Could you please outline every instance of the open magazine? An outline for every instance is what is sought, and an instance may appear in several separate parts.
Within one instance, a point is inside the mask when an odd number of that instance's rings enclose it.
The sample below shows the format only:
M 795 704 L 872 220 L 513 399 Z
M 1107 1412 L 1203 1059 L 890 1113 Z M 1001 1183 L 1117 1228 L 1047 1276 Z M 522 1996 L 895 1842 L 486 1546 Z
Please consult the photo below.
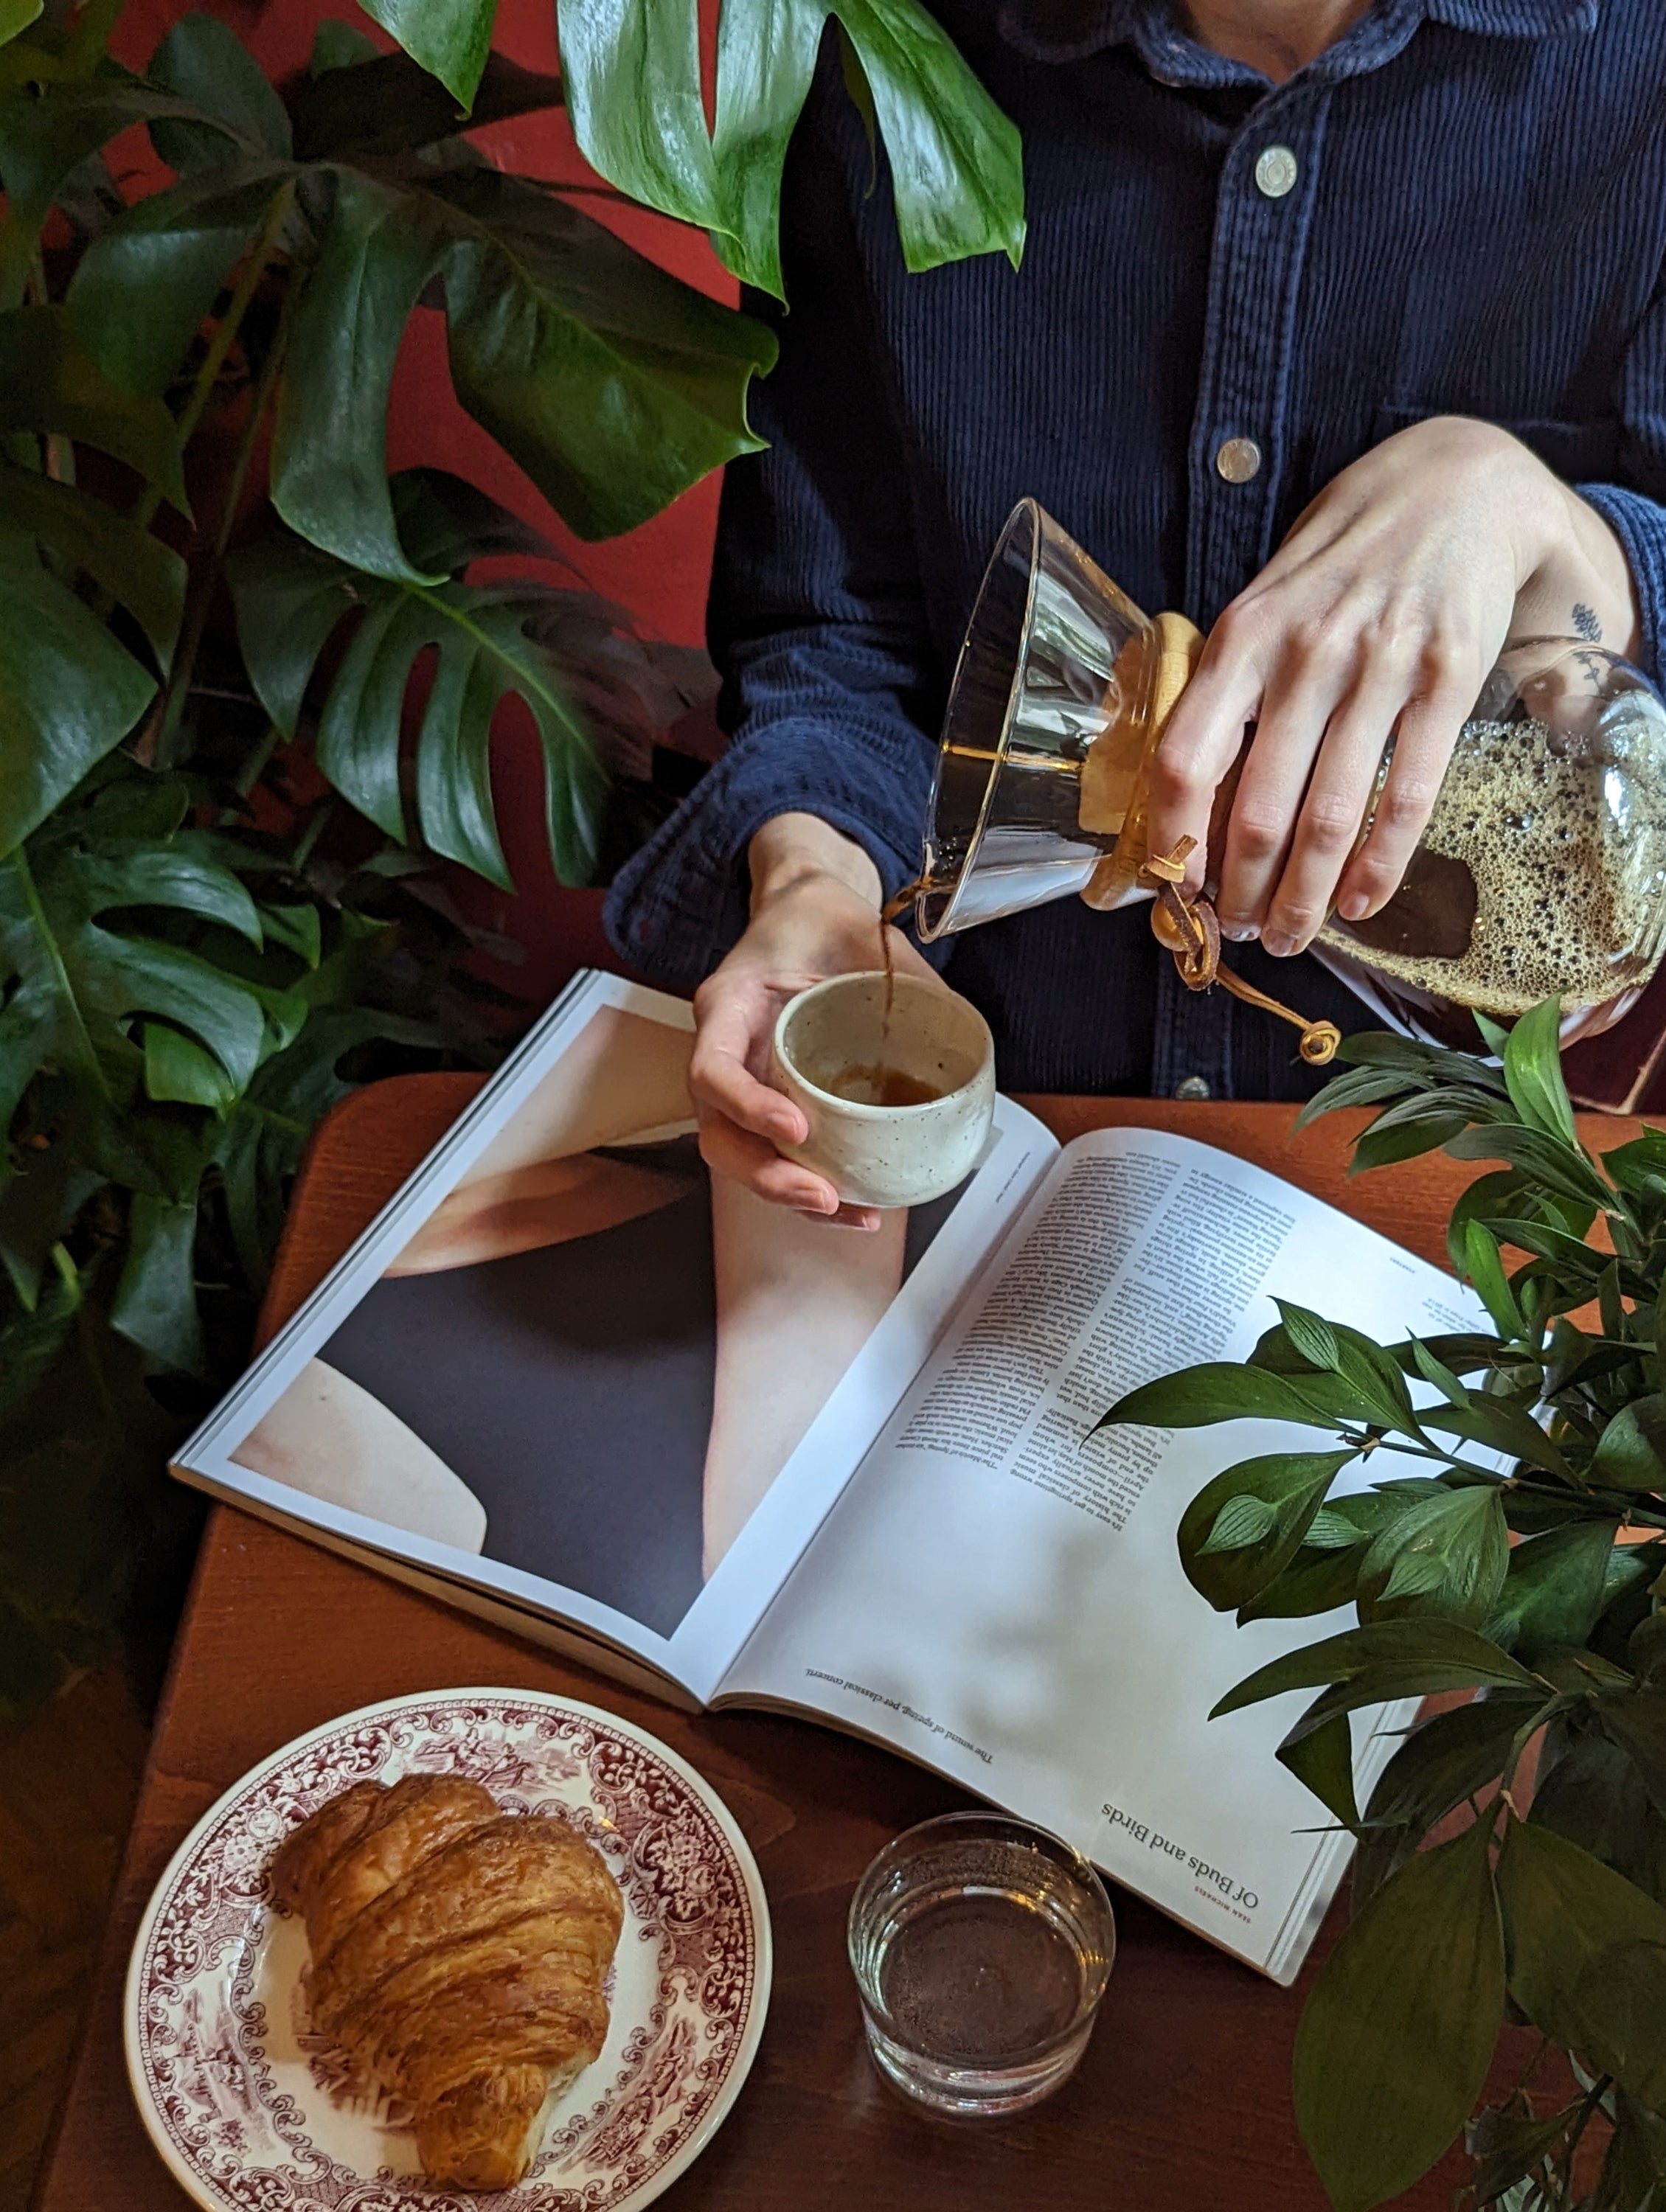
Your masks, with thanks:
M 1241 1631 L 1189 1589 L 1175 1536 L 1185 1504 L 1223 1464 L 1288 1441 L 1278 1423 L 1184 1432 L 1093 1426 L 1125 1390 L 1187 1363 L 1245 1356 L 1286 1295 L 1386 1340 L 1474 1328 L 1479 1310 L 1449 1278 L 1279 1179 L 1209 1146 L 1152 1130 L 1107 1129 L 1061 1146 L 1036 1118 L 1003 1097 L 981 1164 L 951 1197 L 860 1236 L 768 1206 L 704 1172 L 685 1085 L 693 1018 L 683 1002 L 594 973 L 578 979 L 176 1459 L 180 1477 L 402 1579 L 684 1704 L 793 1710 L 878 1740 L 1073 1842 L 1115 1878 L 1280 1982 L 1293 1978 L 1345 1866 L 1350 1838 L 1316 1829 L 1314 1801 L 1272 1757 L 1304 1692 L 1209 1723 L 1213 1704 L 1250 1669 L 1312 1638 L 1311 1622 L 1263 1620 Z M 1368 1789 L 1413 1707 L 1358 1732 L 1359 1783 Z

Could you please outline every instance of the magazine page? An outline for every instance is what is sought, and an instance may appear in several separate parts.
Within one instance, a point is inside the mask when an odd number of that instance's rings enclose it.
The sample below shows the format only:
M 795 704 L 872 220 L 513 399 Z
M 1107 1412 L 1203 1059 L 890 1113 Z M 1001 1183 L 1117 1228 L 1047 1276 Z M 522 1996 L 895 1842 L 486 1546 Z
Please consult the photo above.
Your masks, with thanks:
M 963 1286 L 1057 1149 L 1032 1118 L 1003 1102 L 985 1162 L 958 1193 L 864 1236 L 839 1233 L 712 1182 L 700 1158 L 686 1083 L 693 1020 L 684 1003 L 595 975 L 568 993 L 174 1462 L 184 1477 L 467 1603 L 490 1597 L 500 1618 L 558 1617 L 602 1653 L 629 1654 L 702 1697 L 714 1686 L 826 1510 L 834 1469 L 824 1431 L 804 1479 L 776 1486 L 831 1395 L 844 1389 L 845 1479 L 940 1329 Z M 761 1534 L 730 1562 L 764 1500 L 773 1505 Z M 885 1344 L 863 1353 L 882 1322 Z
M 1241 1359 L 1275 1318 L 1275 1293 L 1389 1340 L 1477 1326 L 1480 1310 L 1450 1279 L 1272 1176 L 1210 1147 L 1163 1133 L 1118 1128 L 1079 1138 L 1060 1156 L 989 1277 L 902 1401 L 721 1688 L 721 1699 L 807 1707 L 919 1759 L 1008 1808 L 1064 1834 L 1113 1875 L 1280 1979 L 1292 1976 L 1346 1860 L 1347 1838 L 1313 1834 L 1327 1816 L 1273 1756 L 1306 1692 L 1210 1723 L 1211 1706 L 1251 1669 L 1325 1632 L 1310 1620 L 1235 1626 L 1186 1583 L 1175 1542 L 1181 1512 L 1203 1483 L 1237 1459 L 1302 1444 L 1286 1425 L 1248 1420 L 1222 1431 L 1091 1430 L 1129 1388 L 1195 1361 Z M 1363 1791 L 1390 1753 L 1392 1715 L 1355 1728 Z M 1422 1471 L 1379 1451 L 1371 1474 Z

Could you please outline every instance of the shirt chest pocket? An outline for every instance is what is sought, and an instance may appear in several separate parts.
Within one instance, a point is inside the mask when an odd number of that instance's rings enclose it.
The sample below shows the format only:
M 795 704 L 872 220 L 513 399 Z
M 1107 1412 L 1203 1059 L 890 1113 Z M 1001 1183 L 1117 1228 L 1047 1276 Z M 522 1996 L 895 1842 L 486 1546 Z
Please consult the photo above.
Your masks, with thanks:
M 1519 440 L 1561 481 L 1571 485 L 1616 480 L 1623 426 L 1614 417 L 1578 422 L 1552 417 L 1506 417 L 1489 416 L 1484 418 Z M 1373 447 L 1402 429 L 1444 413 L 1462 414 L 1470 410 L 1432 403 L 1426 404 L 1384 404 L 1377 410 L 1371 441 Z

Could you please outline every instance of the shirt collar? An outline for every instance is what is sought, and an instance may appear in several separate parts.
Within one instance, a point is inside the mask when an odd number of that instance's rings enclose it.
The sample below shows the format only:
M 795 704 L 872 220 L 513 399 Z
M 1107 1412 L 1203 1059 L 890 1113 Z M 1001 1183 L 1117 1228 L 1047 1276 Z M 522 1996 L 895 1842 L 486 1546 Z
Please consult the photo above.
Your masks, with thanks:
M 1186 33 L 1172 0 L 1001 0 L 999 27 L 1007 42 L 1035 59 L 1053 63 L 1075 62 L 1115 44 L 1133 43 L 1152 75 L 1167 83 L 1205 88 L 1262 82 L 1258 72 L 1204 49 Z M 1356 75 L 1381 65 L 1399 52 L 1425 18 L 1481 36 L 1547 39 L 1595 30 L 1602 0 L 1378 0 L 1378 3 L 1303 74 L 1328 78 Z

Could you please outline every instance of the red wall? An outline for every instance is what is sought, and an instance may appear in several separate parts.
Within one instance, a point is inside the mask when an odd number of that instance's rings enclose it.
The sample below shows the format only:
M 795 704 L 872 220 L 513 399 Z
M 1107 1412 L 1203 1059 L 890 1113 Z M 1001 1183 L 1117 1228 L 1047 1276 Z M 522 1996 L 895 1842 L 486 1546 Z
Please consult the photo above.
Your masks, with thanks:
M 419 310 L 406 337 L 389 410 L 388 459 L 392 469 L 425 463 L 466 476 L 550 537 L 591 588 L 629 607 L 644 633 L 678 643 L 701 642 L 719 483 L 713 476 L 663 514 L 623 538 L 593 545 L 575 541 L 524 474 L 463 411 L 452 395 L 441 315 Z M 514 701 L 502 709 L 496 779 L 505 844 L 520 896 L 512 901 L 471 879 L 458 883 L 459 901 L 471 917 L 516 939 L 526 950 L 526 963 L 509 981 L 542 1000 L 585 960 L 608 958 L 594 895 L 565 895 L 553 879 L 542 839 L 540 773 L 529 725 Z M 304 68 L 317 23 L 326 16 L 350 21 L 385 46 L 392 44 L 347 0 L 219 0 L 210 9 L 237 30 L 271 75 Z M 737 289 L 711 252 L 703 234 L 625 204 L 588 200 L 589 211 L 678 276 L 733 304 Z M 503 167 L 556 180 L 597 181 L 575 149 L 562 110 L 488 127 L 477 140 Z M 554 73 L 558 66 L 553 0 L 499 0 L 496 46 L 522 65 Z M 189 10 L 186 0 L 128 0 L 115 46 L 123 61 L 141 68 L 169 26 Z M 550 580 L 571 582 L 571 572 L 550 568 Z

